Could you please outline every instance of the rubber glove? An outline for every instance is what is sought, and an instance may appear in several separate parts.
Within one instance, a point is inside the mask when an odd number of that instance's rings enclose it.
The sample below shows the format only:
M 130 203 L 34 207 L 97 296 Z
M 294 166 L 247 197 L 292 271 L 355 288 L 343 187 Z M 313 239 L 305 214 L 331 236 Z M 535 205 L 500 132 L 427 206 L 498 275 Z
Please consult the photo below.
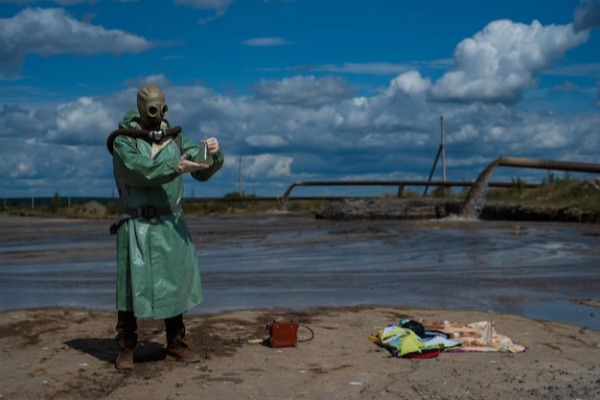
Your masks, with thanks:
M 213 137 L 206 139 L 206 141 L 205 142 L 208 149 L 211 154 L 216 154 L 219 150 L 220 149 L 219 144 L 217 139 Z
M 178 168 L 181 174 L 189 173 L 204 169 L 208 168 L 207 167 L 206 165 L 202 165 L 189 160 L 188 159 L 188 154 L 186 153 L 180 157 L 178 164 Z

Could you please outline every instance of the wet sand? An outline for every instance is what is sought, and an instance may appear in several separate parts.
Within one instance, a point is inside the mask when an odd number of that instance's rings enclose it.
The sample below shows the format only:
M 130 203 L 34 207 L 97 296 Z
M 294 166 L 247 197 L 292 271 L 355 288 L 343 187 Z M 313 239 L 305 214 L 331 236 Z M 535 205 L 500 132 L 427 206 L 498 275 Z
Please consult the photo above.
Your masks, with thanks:
M 423 307 L 362 306 L 358 307 L 318 307 L 300 311 L 288 308 L 256 309 L 186 316 L 192 347 L 203 359 L 200 364 L 186 365 L 165 358 L 162 321 L 140 320 L 140 343 L 136 350 L 136 366 L 132 372 L 124 373 L 113 369 L 115 312 L 70 308 L 46 308 L 6 310 L 0 313 L 0 399 L 122 399 L 137 398 L 158 399 L 340 399 L 595 399 L 600 398 L 600 373 L 597 362 L 600 351 L 600 332 L 572 325 L 536 320 L 503 313 L 493 314 L 496 331 L 528 349 L 522 353 L 489 352 L 443 353 L 435 358 L 422 360 L 395 358 L 369 341 L 369 335 L 404 316 L 428 322 L 451 321 L 470 323 L 487 320 L 490 316 L 487 312 L 458 310 L 434 310 Z M 47 261 L 90 257 L 89 250 L 76 247 L 68 251 L 44 250 L 42 244 L 61 237 L 76 244 L 85 237 L 97 236 L 93 257 L 111 257 L 113 242 L 105 233 L 110 221 L 78 221 L 57 219 L 43 224 L 31 219 L 17 222 L 0 219 L 2 226 L 10 222 L 13 227 L 11 239 L 14 243 L 36 241 L 36 249 L 28 253 L 28 260 Z M 312 330 L 315 338 L 300 343 L 294 348 L 277 349 L 248 343 L 249 339 L 264 338 L 267 334 L 265 325 L 274 320 L 286 321 L 293 319 Z M 200 246 L 208 246 L 212 243 L 264 237 L 265 228 L 241 225 L 235 235 L 197 219 L 189 224 Z M 23 257 L 22 252 L 4 251 L 0 267 Z M 305 218 L 288 220 L 297 229 L 310 229 L 315 222 Z M 290 229 L 283 224 L 269 224 L 268 232 L 273 235 Z M 300 327 L 299 340 L 309 338 L 308 331 Z M 590 306 L 598 307 L 597 299 L 590 299 Z

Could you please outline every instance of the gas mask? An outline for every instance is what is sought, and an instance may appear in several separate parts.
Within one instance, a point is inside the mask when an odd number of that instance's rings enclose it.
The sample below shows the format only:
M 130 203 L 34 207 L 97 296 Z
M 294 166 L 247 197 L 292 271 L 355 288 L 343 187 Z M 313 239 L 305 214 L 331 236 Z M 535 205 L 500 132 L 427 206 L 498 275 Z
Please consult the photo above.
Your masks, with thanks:
M 150 130 L 160 130 L 164 118 L 168 111 L 168 107 L 165 103 L 165 98 L 161 89 L 156 86 L 149 85 L 140 89 L 137 95 L 137 105 L 143 127 Z

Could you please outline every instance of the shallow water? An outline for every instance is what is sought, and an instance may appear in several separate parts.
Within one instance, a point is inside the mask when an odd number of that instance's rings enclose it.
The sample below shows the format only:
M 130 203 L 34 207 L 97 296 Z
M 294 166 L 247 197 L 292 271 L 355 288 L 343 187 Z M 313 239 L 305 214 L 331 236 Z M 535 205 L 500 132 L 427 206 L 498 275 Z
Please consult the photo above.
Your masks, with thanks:
M 275 215 L 258 217 L 190 218 L 189 224 L 198 249 L 205 299 L 203 304 L 190 312 L 196 314 L 254 308 L 289 308 L 300 309 L 325 306 L 380 305 L 441 309 L 461 309 L 508 313 L 539 319 L 568 323 L 600 330 L 599 308 L 576 304 L 580 300 L 600 301 L 600 227 L 595 225 L 466 221 L 462 220 L 428 221 L 319 221 L 310 216 Z M 114 310 L 115 265 L 114 238 L 107 234 L 108 221 L 62 222 L 55 228 L 52 221 L 0 218 L 0 225 L 12 224 L 15 229 L 2 229 L 10 235 L 0 240 L 0 310 L 53 306 L 81 307 L 106 310 Z

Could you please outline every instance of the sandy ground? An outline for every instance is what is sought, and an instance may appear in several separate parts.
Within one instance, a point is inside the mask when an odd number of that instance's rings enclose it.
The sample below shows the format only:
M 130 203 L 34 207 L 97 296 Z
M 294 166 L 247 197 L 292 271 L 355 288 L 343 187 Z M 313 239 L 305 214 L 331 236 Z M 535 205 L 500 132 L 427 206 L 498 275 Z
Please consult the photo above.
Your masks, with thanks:
M 193 350 L 203 357 L 202 363 L 188 365 L 166 358 L 164 351 L 164 335 L 162 321 L 139 320 L 140 343 L 136 349 L 136 363 L 133 371 L 122 372 L 115 369 L 113 363 L 116 353 L 114 339 L 115 314 L 108 312 L 66 309 L 17 310 L 0 313 L 0 399 L 7 399 L 389 399 L 600 399 L 600 332 L 561 324 L 531 320 L 511 315 L 494 315 L 496 332 L 527 348 L 527 352 L 515 353 L 491 352 L 443 352 L 437 358 L 425 359 L 394 358 L 388 352 L 369 341 L 369 335 L 404 316 L 429 322 L 454 321 L 469 323 L 486 320 L 488 314 L 475 312 L 420 310 L 379 307 L 319 309 L 302 312 L 279 310 L 256 310 L 186 317 Z M 298 347 L 277 349 L 260 344 L 249 344 L 248 340 L 267 337 L 266 324 L 274 320 L 281 321 L 296 320 L 300 323 Z

